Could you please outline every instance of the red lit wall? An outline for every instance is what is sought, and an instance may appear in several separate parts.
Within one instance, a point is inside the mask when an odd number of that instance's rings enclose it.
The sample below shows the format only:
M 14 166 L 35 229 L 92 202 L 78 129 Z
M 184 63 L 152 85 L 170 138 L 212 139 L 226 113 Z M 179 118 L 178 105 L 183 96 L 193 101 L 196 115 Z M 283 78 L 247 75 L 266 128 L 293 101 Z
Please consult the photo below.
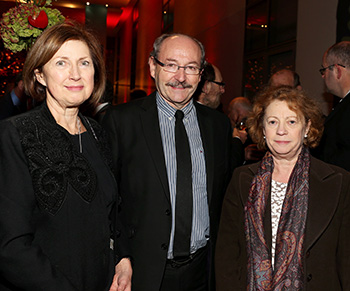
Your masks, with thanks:
M 161 33 L 162 1 L 140 0 L 138 6 L 138 25 L 137 42 L 136 65 L 136 72 L 135 88 L 145 90 L 148 94 L 155 90 L 153 81 L 149 74 L 148 63 L 148 58 L 149 54 L 152 49 L 152 45 L 156 37 L 158 37 Z M 124 9 L 118 26 L 117 39 L 118 44 L 116 46 L 120 45 L 120 53 L 117 64 L 117 70 L 119 71 L 118 90 L 118 94 L 117 98 L 119 103 L 125 102 L 129 101 L 130 87 L 131 60 L 132 38 L 133 18 L 136 15 L 132 13 L 132 8 L 128 7 L 128 9 Z
M 245 0 L 226 1 L 220 0 L 216 1 L 208 0 L 194 0 L 190 1 L 184 0 L 176 0 L 175 5 L 175 15 L 174 30 L 180 32 L 191 35 L 201 41 L 205 47 L 206 51 L 206 60 L 218 67 L 226 84 L 225 93 L 222 97 L 223 107 L 225 111 L 232 98 L 240 96 L 242 91 L 243 54 L 244 52 L 244 32 L 245 10 Z
M 145 90 L 149 94 L 155 90 L 154 82 L 150 75 L 149 71 L 148 60 L 149 54 L 152 50 L 152 46 L 154 41 L 161 33 L 161 24 L 162 8 L 161 1 L 139 1 L 139 22 L 138 37 L 137 56 L 137 60 L 136 64 L 138 72 L 136 79 L 136 86 Z
M 119 31 L 117 41 L 119 42 L 120 50 L 120 54 L 117 59 L 118 63 L 117 64 L 119 72 L 119 80 L 117 80 L 118 89 L 117 90 L 118 93 L 117 98 L 117 103 L 121 103 L 126 102 L 130 91 L 130 85 L 131 63 L 132 35 L 132 24 L 133 26 L 132 17 L 132 7 L 127 7 L 129 8 L 124 9 L 120 20 L 122 23 L 122 27 Z

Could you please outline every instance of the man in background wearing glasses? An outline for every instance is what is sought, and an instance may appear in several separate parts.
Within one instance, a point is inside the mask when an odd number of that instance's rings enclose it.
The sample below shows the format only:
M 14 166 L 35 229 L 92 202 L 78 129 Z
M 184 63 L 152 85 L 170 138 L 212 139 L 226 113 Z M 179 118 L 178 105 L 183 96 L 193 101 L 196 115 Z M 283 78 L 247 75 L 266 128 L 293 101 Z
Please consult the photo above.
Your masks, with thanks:
M 350 171 L 350 69 L 350 41 L 344 41 L 331 46 L 325 53 L 322 62 L 322 68 L 319 70 L 321 74 L 328 92 L 340 98 L 340 102 L 336 105 L 326 119 L 324 126 L 324 132 L 319 146 L 313 154 L 317 157 L 326 162 L 337 165 L 349 171 Z
M 222 200 L 232 172 L 231 161 L 231 129 L 229 120 L 224 114 L 193 101 L 193 96 L 200 80 L 205 61 L 205 54 L 203 46 L 200 42 L 188 36 L 180 34 L 166 34 L 156 39 L 149 60 L 150 73 L 155 82 L 156 92 L 140 100 L 116 106 L 107 113 L 103 121 L 111 139 L 115 172 L 121 197 L 120 210 L 121 218 L 127 227 L 133 266 L 133 274 L 132 287 L 134 291 L 170 291 L 213 290 L 214 282 L 208 279 L 213 277 L 213 266 L 212 261 L 221 209 Z M 177 154 L 185 144 L 187 149 Z
M 204 68 L 202 74 L 201 79 L 194 97 L 198 102 L 211 108 L 216 109 L 219 107 L 221 101 L 221 97 L 225 92 L 225 84 L 222 77 L 220 70 L 215 66 L 209 63 L 207 63 Z

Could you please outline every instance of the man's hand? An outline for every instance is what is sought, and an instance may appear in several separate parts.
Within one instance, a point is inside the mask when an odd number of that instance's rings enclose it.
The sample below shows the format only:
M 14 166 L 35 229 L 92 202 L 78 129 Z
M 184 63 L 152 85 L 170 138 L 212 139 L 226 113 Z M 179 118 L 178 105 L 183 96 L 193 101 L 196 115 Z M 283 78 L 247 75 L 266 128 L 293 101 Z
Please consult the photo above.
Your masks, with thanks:
M 112 284 L 109 291 L 131 291 L 131 285 L 132 269 L 130 260 L 128 258 L 124 258 L 116 265 L 115 269 L 115 273 Z
M 233 128 L 232 136 L 235 138 L 239 138 L 241 141 L 243 145 L 246 142 L 248 134 L 247 134 L 246 130 L 240 130 L 236 128 Z

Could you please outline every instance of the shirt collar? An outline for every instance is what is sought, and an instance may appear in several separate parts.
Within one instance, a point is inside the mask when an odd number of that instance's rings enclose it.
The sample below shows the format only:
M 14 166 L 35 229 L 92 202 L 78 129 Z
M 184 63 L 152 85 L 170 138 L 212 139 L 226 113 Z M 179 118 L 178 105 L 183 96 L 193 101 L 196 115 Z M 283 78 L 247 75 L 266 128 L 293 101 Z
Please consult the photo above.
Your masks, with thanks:
M 349 92 L 350 94 L 350 89 L 345 95 L 342 99 L 341 97 L 341 100 L 348 96 Z
M 167 117 L 171 118 L 175 116 L 176 109 L 170 105 L 163 99 L 157 91 L 156 96 L 156 100 L 157 106 Z M 193 103 L 193 99 L 190 99 L 189 103 L 184 107 L 180 109 L 183 111 L 185 118 L 188 116 L 193 109 L 194 107 Z

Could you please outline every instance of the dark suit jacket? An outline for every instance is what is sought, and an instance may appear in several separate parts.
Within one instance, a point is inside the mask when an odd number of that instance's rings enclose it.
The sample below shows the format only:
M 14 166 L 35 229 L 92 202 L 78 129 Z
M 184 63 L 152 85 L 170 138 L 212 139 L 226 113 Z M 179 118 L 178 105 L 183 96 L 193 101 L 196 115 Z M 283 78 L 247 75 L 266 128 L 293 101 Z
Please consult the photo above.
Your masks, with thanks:
M 110 134 L 117 179 L 122 200 L 120 214 L 127 229 L 133 264 L 133 290 L 142 291 L 154 291 L 159 290 L 166 262 L 171 228 L 171 211 L 170 196 L 156 103 L 155 93 L 147 97 L 114 107 L 104 116 L 103 125 Z M 230 161 L 231 133 L 230 124 L 228 118 L 219 112 L 194 102 L 197 113 L 205 155 L 207 175 L 207 186 L 210 221 L 210 244 L 215 245 L 223 196 L 231 175 Z
M 350 94 L 348 94 L 334 109 L 328 116 L 325 121 L 324 128 L 324 132 L 320 144 L 312 153 L 316 157 L 324 161 L 341 167 L 349 171 L 350 171 Z
M 309 199 L 304 248 L 304 290 L 326 291 L 350 290 L 350 191 L 349 186 L 350 174 L 340 168 L 323 162 L 311 157 Z M 231 291 L 246 290 L 247 263 L 246 244 L 244 229 L 244 208 L 249 192 L 251 182 L 257 171 L 259 163 L 240 167 L 235 171 L 225 196 L 217 243 L 215 262 L 216 272 L 217 291 L 229 290 Z M 271 216 L 267 215 L 264 222 L 266 238 L 271 246 L 271 223 L 267 223 Z

